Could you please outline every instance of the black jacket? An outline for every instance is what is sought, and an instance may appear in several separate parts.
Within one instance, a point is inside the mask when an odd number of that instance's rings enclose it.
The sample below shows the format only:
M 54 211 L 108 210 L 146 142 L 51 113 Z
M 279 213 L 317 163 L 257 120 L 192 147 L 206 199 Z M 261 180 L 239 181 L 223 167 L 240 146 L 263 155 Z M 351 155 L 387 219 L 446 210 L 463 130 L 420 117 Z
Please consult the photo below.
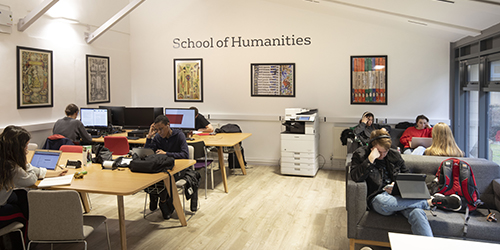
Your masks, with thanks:
M 409 172 L 400 154 L 397 150 L 391 148 L 384 159 L 380 160 L 376 159 L 373 164 L 369 162 L 368 157 L 371 152 L 371 147 L 367 146 L 364 146 L 359 148 L 354 152 L 352 157 L 350 174 L 353 181 L 358 182 L 366 181 L 368 189 L 367 196 L 367 204 L 371 207 L 371 199 L 382 192 L 386 184 L 383 179 L 383 172 L 384 164 L 387 171 L 388 177 L 392 182 L 395 181 L 395 176 L 399 173 L 405 173 Z
M 367 145 L 369 141 L 369 139 L 373 130 L 377 130 L 383 128 L 385 128 L 387 132 L 390 132 L 391 128 L 389 125 L 382 125 L 374 123 L 373 122 L 371 126 L 366 126 L 366 124 L 362 122 L 361 122 L 356 126 L 355 126 L 353 130 L 358 139 L 364 144 L 362 145 Z

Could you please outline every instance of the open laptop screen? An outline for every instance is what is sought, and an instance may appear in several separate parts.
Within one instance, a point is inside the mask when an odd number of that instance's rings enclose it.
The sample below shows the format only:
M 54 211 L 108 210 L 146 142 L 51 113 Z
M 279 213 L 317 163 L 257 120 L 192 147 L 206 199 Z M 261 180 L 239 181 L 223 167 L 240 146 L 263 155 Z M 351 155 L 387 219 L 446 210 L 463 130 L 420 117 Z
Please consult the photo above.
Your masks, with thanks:
M 45 169 L 53 170 L 55 169 L 58 163 L 60 155 L 60 151 L 35 151 L 35 152 L 31 161 L 31 165 L 38 167 L 47 168 Z

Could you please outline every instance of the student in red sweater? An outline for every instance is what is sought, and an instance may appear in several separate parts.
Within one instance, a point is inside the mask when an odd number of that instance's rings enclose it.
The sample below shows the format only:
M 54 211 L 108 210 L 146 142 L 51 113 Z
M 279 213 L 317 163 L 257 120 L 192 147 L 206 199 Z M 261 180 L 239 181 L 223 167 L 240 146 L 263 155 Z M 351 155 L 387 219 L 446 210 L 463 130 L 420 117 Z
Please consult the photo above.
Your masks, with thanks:
M 416 117 L 416 124 L 414 127 L 410 127 L 406 129 L 400 138 L 400 142 L 404 145 L 404 151 L 403 149 L 404 154 L 411 154 L 414 149 L 411 145 L 411 141 L 413 137 L 427 137 L 431 138 L 432 136 L 432 129 L 429 124 L 429 119 L 424 115 L 420 115 Z

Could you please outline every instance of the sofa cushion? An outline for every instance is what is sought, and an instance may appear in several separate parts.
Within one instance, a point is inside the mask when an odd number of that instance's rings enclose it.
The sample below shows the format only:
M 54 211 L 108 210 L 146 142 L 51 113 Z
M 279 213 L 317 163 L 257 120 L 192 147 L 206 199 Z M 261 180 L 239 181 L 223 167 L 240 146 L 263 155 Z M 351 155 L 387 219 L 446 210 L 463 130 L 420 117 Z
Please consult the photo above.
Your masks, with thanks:
M 493 188 L 495 195 L 495 205 L 497 209 L 500 208 L 500 179 L 497 179 L 493 181 Z

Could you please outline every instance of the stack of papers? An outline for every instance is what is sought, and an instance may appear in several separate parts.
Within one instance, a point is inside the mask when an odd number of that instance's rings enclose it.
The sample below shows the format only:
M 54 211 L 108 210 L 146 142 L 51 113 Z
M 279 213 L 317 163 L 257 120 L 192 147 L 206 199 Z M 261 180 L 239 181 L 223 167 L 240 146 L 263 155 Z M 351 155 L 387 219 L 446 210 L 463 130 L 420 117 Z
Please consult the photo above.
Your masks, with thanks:
M 74 174 L 69 174 L 71 175 L 67 175 L 55 177 L 46 178 L 41 181 L 38 186 L 38 188 L 48 187 L 52 186 L 65 185 L 70 185 L 72 180 L 73 180 Z

